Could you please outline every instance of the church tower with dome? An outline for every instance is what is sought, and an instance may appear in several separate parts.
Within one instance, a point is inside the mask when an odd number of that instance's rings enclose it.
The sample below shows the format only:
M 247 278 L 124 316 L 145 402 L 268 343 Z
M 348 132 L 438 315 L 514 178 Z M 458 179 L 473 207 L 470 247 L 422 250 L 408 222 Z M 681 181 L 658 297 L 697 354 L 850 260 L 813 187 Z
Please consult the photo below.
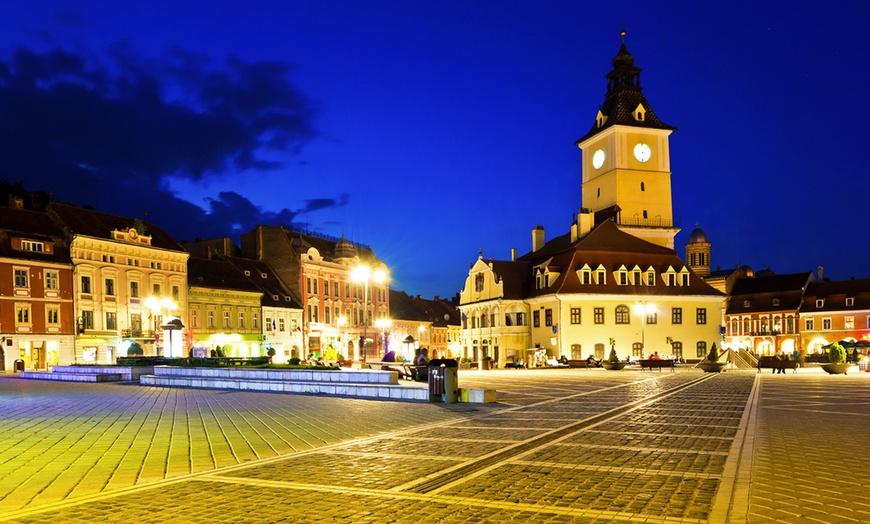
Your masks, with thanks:
M 690 234 L 687 242 L 685 246 L 687 264 L 695 273 L 703 278 L 709 276 L 711 272 L 710 255 L 711 245 L 704 231 L 698 227 L 696 222 L 696 227 Z
M 674 237 L 680 231 L 673 219 L 669 148 L 669 136 L 676 128 L 661 121 L 642 93 L 640 73 L 641 69 L 635 66 L 635 58 L 629 53 L 625 44 L 625 31 L 622 31 L 622 46 L 612 61 L 613 70 L 606 75 L 607 89 L 604 102 L 597 111 L 592 128 L 574 144 L 583 150 L 582 203 L 586 212 L 594 216 L 594 227 L 607 220 L 613 220 L 621 230 L 660 246 L 674 249 Z

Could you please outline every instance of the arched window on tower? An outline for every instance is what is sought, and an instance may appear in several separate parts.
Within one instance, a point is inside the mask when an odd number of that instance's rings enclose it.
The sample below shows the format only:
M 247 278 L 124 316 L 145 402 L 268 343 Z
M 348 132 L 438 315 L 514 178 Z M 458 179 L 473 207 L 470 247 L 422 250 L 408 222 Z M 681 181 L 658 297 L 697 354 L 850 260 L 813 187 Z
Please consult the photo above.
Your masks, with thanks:
M 644 182 L 641 182 L 640 184 L 640 188 L 641 192 L 644 192 L 645 190 L 645 186 Z

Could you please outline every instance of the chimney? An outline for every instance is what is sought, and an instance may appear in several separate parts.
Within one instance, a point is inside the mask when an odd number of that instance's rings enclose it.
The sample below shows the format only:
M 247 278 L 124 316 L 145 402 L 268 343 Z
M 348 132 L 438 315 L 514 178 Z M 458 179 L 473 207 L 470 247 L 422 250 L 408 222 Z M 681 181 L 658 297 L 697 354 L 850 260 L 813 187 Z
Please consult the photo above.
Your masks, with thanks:
M 516 261 L 517 259 L 517 252 L 516 248 L 511 248 L 511 261 Z
M 574 242 L 587 234 L 591 231 L 594 220 L 594 215 L 586 208 L 579 208 L 575 222 L 571 228 L 571 241 Z
M 532 252 L 536 252 L 544 246 L 545 242 L 545 231 L 543 226 L 539 225 L 533 229 L 532 234 Z
M 823 282 L 824 280 L 824 267 L 821 265 L 819 265 L 817 270 L 818 274 L 818 282 Z

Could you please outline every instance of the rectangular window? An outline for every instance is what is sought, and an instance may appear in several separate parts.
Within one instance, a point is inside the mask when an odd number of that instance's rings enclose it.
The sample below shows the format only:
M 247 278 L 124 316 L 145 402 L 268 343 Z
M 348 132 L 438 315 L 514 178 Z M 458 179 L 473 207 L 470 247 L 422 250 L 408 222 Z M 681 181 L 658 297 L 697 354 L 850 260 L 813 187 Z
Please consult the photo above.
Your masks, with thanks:
M 83 310 L 81 318 L 81 325 L 82 329 L 94 329 L 94 322 L 93 311 L 87 310 Z
M 677 307 L 673 307 L 675 308 L 672 308 L 672 324 L 679 325 L 677 324 L 682 324 L 682 308 Z
M 655 273 L 651 271 L 647 273 L 647 285 L 650 286 L 654 286 L 655 284 Z
M 16 311 L 16 323 L 21 324 L 30 324 L 30 305 L 23 305 L 21 306 L 17 306 Z
M 130 282 L 130 294 L 131 298 L 138 298 L 139 296 L 139 283 L 134 281 Z
M 604 308 L 602 307 L 596 307 L 593 312 L 594 314 L 594 323 L 597 324 L 604 324 Z
M 199 328 L 199 310 L 195 309 L 191 309 L 191 323 L 192 327 L 197 328 Z
M 48 290 L 58 290 L 58 271 L 45 271 L 45 288 Z
M 572 325 L 577 325 L 581 324 L 581 308 L 570 308 L 570 321 Z
M 647 313 L 646 314 L 646 324 L 657 324 L 657 312 L 649 312 Z
M 231 320 L 230 311 L 224 311 L 223 314 L 223 328 L 227 329 L 231 328 Z
M 179 300 L 180 294 L 180 290 L 179 286 L 172 286 L 172 297 L 174 301 L 178 302 Z
M 41 242 L 37 242 L 25 240 L 22 240 L 21 244 L 21 248 L 23 251 L 40 252 L 44 252 L 44 244 Z
M 552 326 L 553 324 L 553 318 L 552 309 L 546 309 L 545 312 L 545 326 Z
M 213 311 L 209 311 L 208 310 L 207 315 L 208 328 L 215 328 L 215 312 Z
M 106 280 L 105 278 L 105 294 L 108 296 L 112 296 L 115 294 L 114 291 L 114 280 L 112 279 L 107 278 Z
M 844 329 L 845 329 L 849 330 L 854 329 L 854 317 L 845 317 L 844 320 Z
M 537 328 L 540 327 L 540 312 L 539 310 L 535 310 L 534 312 L 533 310 L 533 327 Z
M 696 351 L 696 355 L 698 358 L 702 358 L 706 356 L 707 352 L 707 347 L 706 342 L 702 341 L 697 342 Z
M 328 296 L 329 294 L 329 282 L 328 280 L 324 280 L 323 285 L 324 295 Z
M 586 285 L 590 285 L 591 283 L 591 272 L 589 271 L 583 271 L 582 274 L 582 284 Z
M 59 308 L 55 307 L 46 307 L 46 320 L 47 324 L 55 325 L 59 324 Z
M 846 306 L 854 306 L 854 297 L 847 297 L 846 300 Z
M 106 312 L 106 330 L 113 330 L 117 329 L 117 317 L 115 312 Z
M 252 328 L 258 330 L 260 329 L 259 322 L 258 313 L 256 312 L 252 312 L 251 319 L 252 317 Z
M 601 270 L 597 272 L 597 284 L 600 285 L 605 285 L 606 283 L 606 272 L 602 270 Z
M 241 329 L 245 329 L 245 322 L 246 318 L 245 317 L 245 313 L 240 311 L 238 314 L 238 328 Z
M 159 284 L 153 284 L 152 287 L 153 292 L 151 293 L 155 296 L 157 296 L 161 295 L 161 285 Z
M 825 330 L 831 330 L 832 322 L 831 323 L 831 318 L 823 318 L 822 321 L 822 329 Z
M 814 319 L 812 318 L 806 318 L 805 321 L 805 330 L 811 331 L 814 330 Z M 868 317 L 868 326 L 870 326 L 870 317 Z
M 279 318 L 278 323 L 278 331 L 283 332 L 285 331 L 285 319 L 281 318 Z
M 325 306 L 324 311 L 324 322 L 328 324 L 331 322 L 331 308 Z M 328 281 L 324 281 L 324 285 L 326 285 Z M 324 291 L 326 291 L 326 288 L 324 288 Z
M 14 269 L 14 286 L 17 288 L 28 288 L 28 269 Z
M 90 294 L 91 292 L 91 280 L 89 276 L 82 276 L 81 279 L 81 293 L 86 294 Z
M 628 274 L 625 272 L 620 272 L 619 275 L 619 281 L 620 285 L 624 285 L 623 286 L 628 284 Z
M 706 308 L 697 308 L 696 313 L 696 323 L 699 324 L 706 324 L 707 320 L 707 312 Z
M 671 273 L 667 275 L 668 279 L 668 285 L 671 286 L 675 286 L 676 284 L 676 275 L 672 273 Z
M 339 287 L 340 287 L 338 282 L 333 282 L 333 289 L 334 295 L 335 297 L 339 297 Z

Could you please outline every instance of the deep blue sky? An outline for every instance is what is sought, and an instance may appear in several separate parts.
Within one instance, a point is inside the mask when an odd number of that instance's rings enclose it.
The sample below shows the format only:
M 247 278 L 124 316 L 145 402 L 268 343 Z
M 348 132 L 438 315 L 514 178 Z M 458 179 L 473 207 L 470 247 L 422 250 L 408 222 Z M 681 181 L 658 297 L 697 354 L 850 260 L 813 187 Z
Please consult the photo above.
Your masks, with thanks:
M 643 92 L 662 121 L 679 128 L 671 137 L 674 210 L 683 230 L 676 239 L 679 254 L 696 221 L 711 239 L 713 266 L 749 265 L 785 273 L 813 270 L 822 263 L 829 278 L 869 277 L 867 232 L 869 128 L 864 117 L 870 70 L 868 66 L 870 2 L 747 2 L 409 1 L 45 1 L 0 3 L 0 179 L 25 182 L 27 189 L 53 191 L 55 198 L 137 218 L 143 213 L 181 240 L 238 234 L 260 223 L 292 223 L 367 244 L 392 268 L 392 287 L 413 294 L 451 296 L 459 291 L 480 247 L 487 258 L 508 259 L 512 247 L 528 252 L 534 225 L 544 225 L 549 239 L 567 231 L 580 202 L 581 152 L 571 144 L 591 127 L 625 26 L 627 47 L 642 69 Z

